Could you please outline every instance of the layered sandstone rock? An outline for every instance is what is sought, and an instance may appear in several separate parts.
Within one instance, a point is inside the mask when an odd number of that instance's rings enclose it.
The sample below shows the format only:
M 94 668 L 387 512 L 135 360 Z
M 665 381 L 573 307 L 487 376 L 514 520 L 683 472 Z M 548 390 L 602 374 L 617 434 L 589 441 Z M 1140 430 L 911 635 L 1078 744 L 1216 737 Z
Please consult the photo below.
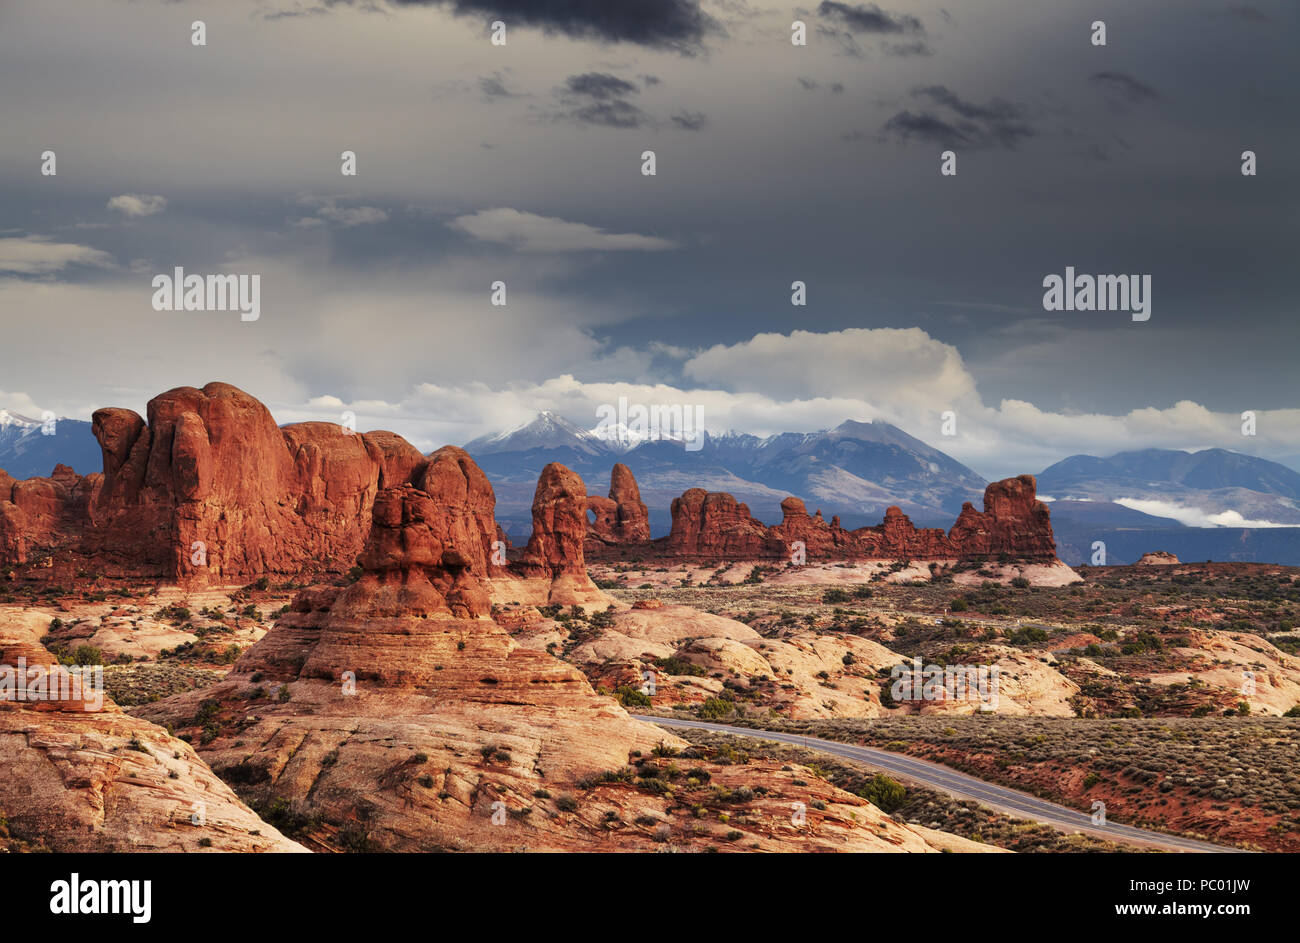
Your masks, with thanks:
M 686 810 L 695 803 L 721 803 L 710 782 L 746 792 L 727 800 L 726 811 L 748 830 L 746 848 L 934 852 L 928 840 L 865 803 L 790 765 L 758 763 L 736 768 L 690 760 L 691 777 L 651 754 L 687 747 L 674 735 L 630 717 L 614 699 L 597 695 L 582 672 L 540 650 L 521 645 L 483 613 L 477 589 L 487 583 L 553 582 L 576 576 L 582 561 L 584 490 L 578 476 L 558 465 L 543 473 L 534 509 L 536 527 L 523 566 L 534 575 L 495 574 L 484 541 L 494 533 L 488 487 L 464 452 L 436 453 L 419 485 L 386 489 L 375 503 L 375 523 L 360 560 L 365 572 L 350 586 L 305 589 L 271 631 L 242 657 L 221 684 L 137 708 L 139 715 L 198 733 L 196 715 L 202 714 L 208 730 L 201 751 L 210 764 L 253 804 L 274 803 L 310 825 L 302 839 L 314 847 L 379 850 L 649 850 L 667 845 L 703 850 L 721 840 Z M 633 784 L 637 778 L 674 777 L 681 800 Z M 786 825 L 794 799 L 812 809 L 806 829 Z
M 532 794 L 542 788 L 571 788 L 578 777 L 625 766 L 631 749 L 648 752 L 671 735 L 631 719 L 613 699 L 598 697 L 580 671 L 544 653 L 523 648 L 487 616 L 490 581 L 553 583 L 578 577 L 582 564 L 584 491 L 580 478 L 561 466 L 549 466 L 539 483 L 534 537 L 529 544 L 524 578 L 494 566 L 491 543 L 496 536 L 491 487 L 464 451 L 449 448 L 435 454 L 417 485 L 387 489 L 375 501 L 373 530 L 359 559 L 364 574 L 347 588 L 318 588 L 302 592 L 273 630 L 244 655 L 221 685 L 141 708 L 143 716 L 183 722 L 204 699 L 221 704 L 222 735 L 204 748 L 211 763 L 256 802 L 277 798 L 336 827 L 363 832 L 370 847 L 398 850 L 449 848 L 557 848 L 596 843 L 600 831 L 558 819 L 553 810 L 527 819 L 507 815 L 539 804 Z M 249 700 L 259 685 L 277 696 Z
M 1048 506 L 1036 498 L 1036 478 L 1027 474 L 989 484 L 985 489 L 983 513 L 978 512 L 967 502 L 949 535 L 950 540 L 963 559 L 986 559 L 1003 556 L 1024 560 L 1048 562 L 1056 558 Z
M 650 533 L 647 507 L 641 498 L 638 485 L 630 469 L 621 462 L 613 466 L 608 499 L 590 495 L 587 500 L 587 508 L 592 519 L 588 527 L 588 538 L 598 543 L 619 545 L 642 543 L 650 540 Z
M 190 745 L 152 724 L 124 713 L 105 695 L 93 696 L 69 686 L 71 697 L 60 700 L 18 700 L 11 689 L 0 702 L 0 807 L 12 834 L 55 852 L 228 851 L 305 851 L 255 815 L 196 755 Z M 45 672 L 58 669 L 52 655 L 27 631 L 7 621 L 0 629 L 0 666 Z

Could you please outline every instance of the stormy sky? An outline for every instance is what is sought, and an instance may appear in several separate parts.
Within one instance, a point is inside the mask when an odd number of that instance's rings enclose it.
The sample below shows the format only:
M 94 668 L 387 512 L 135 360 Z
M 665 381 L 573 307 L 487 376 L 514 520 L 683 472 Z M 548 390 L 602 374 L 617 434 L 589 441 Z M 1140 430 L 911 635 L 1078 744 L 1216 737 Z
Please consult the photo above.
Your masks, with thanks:
M 163 389 L 224 379 L 265 400 L 280 421 L 358 414 L 359 428 L 394 428 L 426 450 L 519 423 L 545 408 L 591 426 L 602 402 L 700 404 L 709 429 L 768 433 L 826 428 L 847 419 L 885 418 L 991 477 L 1038 470 L 1067 455 L 1149 447 L 1234 449 L 1300 465 L 1299 321 L 1295 309 L 1300 8 L 1286 0 L 1017 3 L 1008 1 L 771 4 L 746 0 L 443 0 L 439 2 L 5 0 L 0 14 L 0 408 L 85 418 L 100 405 L 138 408 Z M 154 311 L 151 278 L 173 271 L 261 275 L 261 318 L 243 323 L 237 313 Z M 1126 312 L 1044 311 L 1043 278 L 1071 267 L 1090 274 L 1150 274 L 1151 320 L 1135 323 Z M 942 151 L 957 153 L 957 176 L 940 175 Z M 792 281 L 807 283 L 807 306 L 790 305 Z M 343 150 L 357 153 L 357 176 L 339 173 Z M 1257 153 L 1258 175 L 1241 175 L 1242 151 Z M 792 21 L 807 24 L 807 46 L 790 44 Z M 507 284 L 507 305 L 490 305 L 494 281 Z M 1240 434 L 1244 410 L 1256 412 L 1256 436 Z M 43 151 L 55 151 L 57 175 L 41 175 Z M 947 410 L 957 413 L 957 435 L 939 434 Z M 205 22 L 207 46 L 191 44 L 193 21 Z M 506 45 L 491 43 L 492 21 L 506 23 Z M 1107 45 L 1090 42 L 1095 20 L 1105 21 Z M 655 151 L 656 175 L 641 174 L 644 150 Z

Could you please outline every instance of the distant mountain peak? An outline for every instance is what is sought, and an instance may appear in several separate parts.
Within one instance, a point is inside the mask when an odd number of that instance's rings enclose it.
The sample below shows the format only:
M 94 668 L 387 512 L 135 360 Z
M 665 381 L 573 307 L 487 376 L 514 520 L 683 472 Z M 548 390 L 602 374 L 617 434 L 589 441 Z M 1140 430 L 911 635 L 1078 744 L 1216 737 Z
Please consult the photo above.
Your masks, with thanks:
M 44 424 L 42 420 L 34 419 L 4 409 L 0 409 L 0 428 L 18 427 L 23 428 L 38 427 Z
M 552 411 L 543 409 L 532 419 L 508 431 L 482 436 L 467 444 L 465 448 L 473 455 L 520 451 L 559 449 L 576 449 L 585 454 L 596 455 L 606 451 L 605 444 L 597 437 Z

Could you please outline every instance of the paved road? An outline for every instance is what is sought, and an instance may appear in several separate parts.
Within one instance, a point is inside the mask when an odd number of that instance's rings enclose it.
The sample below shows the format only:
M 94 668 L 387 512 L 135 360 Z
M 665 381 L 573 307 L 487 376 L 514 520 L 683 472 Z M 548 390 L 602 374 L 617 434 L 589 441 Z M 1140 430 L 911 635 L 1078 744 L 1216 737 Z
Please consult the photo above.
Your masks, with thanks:
M 939 790 L 960 799 L 970 799 L 1001 812 L 1055 827 L 1066 832 L 1081 832 L 1116 841 L 1180 852 L 1235 853 L 1238 849 L 1113 823 L 1093 825 L 1088 814 L 964 774 L 935 763 L 888 751 L 788 733 L 732 726 L 709 722 L 642 715 L 632 715 L 640 720 L 668 727 L 693 728 L 791 744 L 832 754 L 886 771 L 904 780 Z

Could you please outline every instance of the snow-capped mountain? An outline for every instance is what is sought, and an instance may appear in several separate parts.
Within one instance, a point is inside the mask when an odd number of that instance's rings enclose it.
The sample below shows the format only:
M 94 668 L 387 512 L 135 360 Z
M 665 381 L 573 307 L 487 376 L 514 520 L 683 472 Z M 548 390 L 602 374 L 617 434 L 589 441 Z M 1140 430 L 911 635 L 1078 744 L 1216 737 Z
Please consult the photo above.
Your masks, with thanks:
M 620 460 L 633 470 L 653 520 L 666 521 L 671 500 L 690 487 L 729 492 L 749 504 L 755 516 L 780 520 L 779 502 L 791 493 L 804 499 L 812 509 L 823 507 L 828 515 L 838 513 L 847 526 L 878 522 L 889 505 L 898 504 L 918 522 L 949 525 L 965 500 L 979 501 L 985 481 L 971 469 L 886 422 L 845 422 L 834 429 L 810 433 L 786 433 L 761 437 L 735 431 L 720 435 L 704 434 L 700 449 L 688 450 L 681 440 L 647 437 L 613 423 L 587 431 L 552 413 L 541 413 L 533 421 L 507 432 L 482 437 L 464 446 L 493 481 L 502 517 L 524 519 L 541 468 L 557 460 L 581 474 L 593 495 L 606 490 L 612 465 Z
M 605 454 L 608 445 L 600 438 L 550 411 L 542 411 L 532 420 L 508 431 L 479 437 L 464 446 L 473 456 L 515 452 L 528 452 L 534 450 L 562 450 L 571 449 L 579 453 L 594 456 Z
M 0 410 L 0 468 L 17 479 L 49 475 L 56 464 L 63 463 L 84 474 L 102 470 L 102 453 L 91 431 L 91 422 L 59 418 L 48 424 L 42 419 L 35 419 L 6 410 Z

